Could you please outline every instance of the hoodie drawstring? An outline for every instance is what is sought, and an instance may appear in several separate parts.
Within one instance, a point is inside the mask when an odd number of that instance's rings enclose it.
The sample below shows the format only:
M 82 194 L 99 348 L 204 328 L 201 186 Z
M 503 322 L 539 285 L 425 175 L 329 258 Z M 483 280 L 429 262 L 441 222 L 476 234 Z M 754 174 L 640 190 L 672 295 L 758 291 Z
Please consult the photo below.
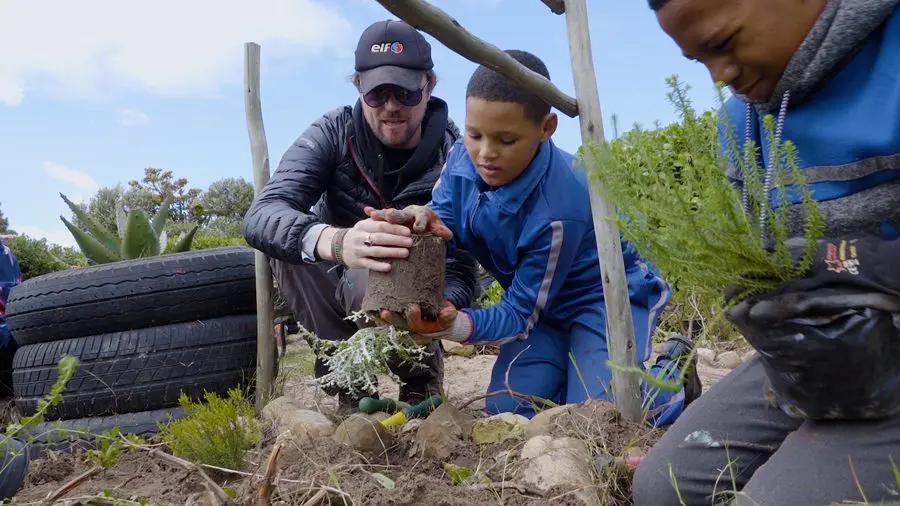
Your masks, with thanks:
M 778 146 L 781 142 L 786 114 L 786 110 L 789 103 L 790 92 L 786 91 L 782 98 L 779 111 L 776 122 L 775 135 L 775 143 L 770 147 L 770 155 L 767 160 L 763 182 L 763 195 L 767 201 L 765 205 L 761 205 L 759 220 L 761 236 L 761 240 L 765 241 L 767 230 L 766 224 L 769 195 L 771 191 L 773 173 L 775 169 L 775 160 L 778 154 Z M 754 113 L 753 107 L 749 102 L 746 106 L 745 135 L 745 146 L 749 145 L 752 138 L 752 116 Z M 750 210 L 749 197 L 749 190 L 745 175 L 742 192 L 742 203 L 745 213 L 749 214 Z

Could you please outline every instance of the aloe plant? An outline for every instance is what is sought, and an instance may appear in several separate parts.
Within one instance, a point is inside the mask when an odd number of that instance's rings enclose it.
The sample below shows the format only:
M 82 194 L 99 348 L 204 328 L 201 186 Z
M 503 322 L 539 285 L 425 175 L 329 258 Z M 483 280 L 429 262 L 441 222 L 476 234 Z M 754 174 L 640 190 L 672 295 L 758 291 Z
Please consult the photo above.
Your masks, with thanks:
M 100 264 L 135 258 L 155 256 L 166 253 L 167 235 L 165 228 L 172 201 L 171 197 L 166 197 L 160 206 L 159 212 L 151 219 L 142 210 L 132 209 L 126 213 L 124 202 L 121 197 L 117 203 L 116 212 L 117 232 L 110 231 L 60 192 L 61 197 L 75 215 L 84 225 L 84 229 L 79 228 L 61 215 L 60 218 L 72 235 L 84 255 L 93 263 Z M 195 225 L 188 231 L 182 233 L 170 252 L 183 252 L 189 250 L 199 225 Z

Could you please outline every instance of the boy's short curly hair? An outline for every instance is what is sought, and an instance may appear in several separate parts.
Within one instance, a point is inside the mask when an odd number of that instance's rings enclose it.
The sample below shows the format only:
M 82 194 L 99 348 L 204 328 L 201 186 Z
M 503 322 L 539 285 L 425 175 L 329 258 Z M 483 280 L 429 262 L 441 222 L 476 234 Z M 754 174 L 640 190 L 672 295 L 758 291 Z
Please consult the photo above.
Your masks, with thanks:
M 525 89 L 488 67 L 481 65 L 475 70 L 468 83 L 466 93 L 466 98 L 480 98 L 488 101 L 517 103 L 523 106 L 527 117 L 536 123 L 540 123 L 550 111 L 550 105 L 534 93 Z M 536 56 L 528 52 L 520 50 L 506 50 L 505 52 L 526 67 L 550 80 L 550 76 L 546 65 Z

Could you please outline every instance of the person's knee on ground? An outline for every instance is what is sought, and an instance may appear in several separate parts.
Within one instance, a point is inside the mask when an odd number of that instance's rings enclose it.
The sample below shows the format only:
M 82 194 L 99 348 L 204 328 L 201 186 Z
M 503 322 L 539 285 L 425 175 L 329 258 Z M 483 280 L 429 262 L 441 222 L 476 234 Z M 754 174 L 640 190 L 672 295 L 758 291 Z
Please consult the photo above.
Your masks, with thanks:
M 485 411 L 491 414 L 510 412 L 531 418 L 539 411 L 548 407 L 543 401 L 549 401 L 556 404 L 565 403 L 565 397 L 569 356 L 569 334 L 548 326 L 537 326 L 530 334 L 527 339 L 514 341 L 502 345 L 492 371 L 491 378 L 487 393 L 507 391 L 504 393 L 491 395 L 485 399 Z M 516 395 L 511 395 L 507 390 L 512 390 Z

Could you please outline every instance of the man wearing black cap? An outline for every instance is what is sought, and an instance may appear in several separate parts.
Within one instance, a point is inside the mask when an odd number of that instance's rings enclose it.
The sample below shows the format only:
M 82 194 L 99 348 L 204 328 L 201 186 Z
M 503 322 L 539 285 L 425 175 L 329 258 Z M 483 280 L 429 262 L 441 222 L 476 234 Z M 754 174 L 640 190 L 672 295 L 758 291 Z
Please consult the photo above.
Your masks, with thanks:
M 402 208 L 411 204 L 426 205 L 449 151 L 460 133 L 448 116 L 448 105 L 431 94 L 437 82 L 428 41 L 415 29 L 402 21 L 389 20 L 373 23 L 361 35 L 356 52 L 356 63 L 352 81 L 361 96 L 354 106 L 340 106 L 314 121 L 286 152 L 269 182 L 255 199 L 244 220 L 244 235 L 249 244 L 269 256 L 277 284 L 293 315 L 304 328 L 327 340 L 345 340 L 358 330 L 357 324 L 345 317 L 359 310 L 369 270 L 389 271 L 388 259 L 407 257 L 411 241 L 409 228 L 368 219 L 364 208 Z M 442 352 L 439 341 L 427 347 L 432 354 L 426 369 L 392 364 L 392 370 L 404 381 L 399 400 L 414 403 L 442 390 Z M 475 290 L 476 263 L 465 251 L 449 250 L 446 274 L 446 299 L 459 308 L 471 306 Z M 348 393 L 325 389 L 331 395 L 338 394 L 341 408 L 355 408 L 356 399 Z M 317 358 L 315 374 L 318 378 L 328 372 L 325 364 Z

